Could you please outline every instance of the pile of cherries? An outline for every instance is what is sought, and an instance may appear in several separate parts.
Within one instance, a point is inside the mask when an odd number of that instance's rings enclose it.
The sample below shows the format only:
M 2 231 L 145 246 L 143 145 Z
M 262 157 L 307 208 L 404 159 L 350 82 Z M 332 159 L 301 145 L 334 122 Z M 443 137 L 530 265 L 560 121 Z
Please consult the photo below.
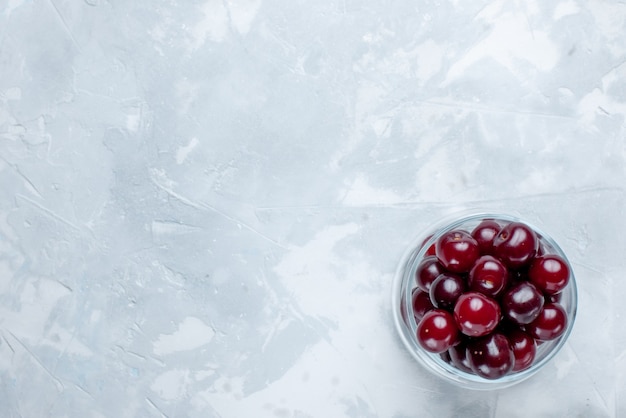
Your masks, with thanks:
M 497 379 L 508 374 L 525 370 L 533 364 L 539 343 L 559 338 L 567 328 L 568 316 L 560 303 L 561 293 L 570 281 L 570 267 L 566 260 L 550 251 L 538 234 L 524 223 L 483 219 L 473 230 L 455 229 L 440 236 L 428 249 L 418 265 L 415 273 L 416 285 L 412 294 L 412 309 L 417 325 L 417 341 L 425 351 L 439 353 L 444 360 L 461 370 L 488 379 Z

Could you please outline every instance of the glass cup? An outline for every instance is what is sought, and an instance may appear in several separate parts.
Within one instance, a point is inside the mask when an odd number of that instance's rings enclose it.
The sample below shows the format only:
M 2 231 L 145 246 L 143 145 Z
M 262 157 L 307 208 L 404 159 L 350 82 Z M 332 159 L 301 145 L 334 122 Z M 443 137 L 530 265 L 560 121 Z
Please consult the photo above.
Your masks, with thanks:
M 473 214 L 449 217 L 439 222 L 417 237 L 403 257 L 394 278 L 392 298 L 392 306 L 396 327 L 405 346 L 417 361 L 426 369 L 449 382 L 468 389 L 485 390 L 500 389 L 514 385 L 534 375 L 552 359 L 562 348 L 571 332 L 575 320 L 577 305 L 577 289 L 573 270 L 565 254 L 555 241 L 536 226 L 515 216 L 496 213 L 473 213 Z M 537 347 L 534 361 L 530 367 L 518 372 L 511 372 L 499 378 L 490 380 L 459 369 L 445 360 L 441 354 L 431 353 L 423 349 L 419 344 L 416 337 L 417 323 L 413 314 L 412 301 L 412 292 L 416 286 L 415 275 L 418 264 L 425 257 L 428 250 L 443 234 L 456 229 L 462 229 L 470 233 L 484 219 L 492 219 L 503 225 L 509 222 L 522 222 L 535 231 L 539 239 L 539 245 L 544 254 L 557 254 L 567 262 L 570 272 L 569 283 L 560 293 L 559 304 L 564 308 L 568 319 L 565 331 L 556 339 L 542 342 Z

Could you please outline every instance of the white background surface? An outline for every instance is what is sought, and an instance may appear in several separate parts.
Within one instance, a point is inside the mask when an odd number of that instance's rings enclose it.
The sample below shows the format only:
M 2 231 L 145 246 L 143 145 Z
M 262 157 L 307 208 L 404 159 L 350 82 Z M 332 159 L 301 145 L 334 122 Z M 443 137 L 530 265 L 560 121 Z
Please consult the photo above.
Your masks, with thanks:
M 626 5 L 622 2 L 394 1 L 240 1 L 0 0 L 0 417 L 526 417 L 626 417 L 625 253 Z M 499 392 L 468 392 L 443 383 L 416 364 L 401 344 L 392 325 L 389 288 L 397 265 L 409 242 L 425 227 L 450 211 L 477 207 L 515 213 L 539 225 L 559 242 L 574 264 L 579 286 L 579 315 L 570 341 L 550 365 L 529 381 Z

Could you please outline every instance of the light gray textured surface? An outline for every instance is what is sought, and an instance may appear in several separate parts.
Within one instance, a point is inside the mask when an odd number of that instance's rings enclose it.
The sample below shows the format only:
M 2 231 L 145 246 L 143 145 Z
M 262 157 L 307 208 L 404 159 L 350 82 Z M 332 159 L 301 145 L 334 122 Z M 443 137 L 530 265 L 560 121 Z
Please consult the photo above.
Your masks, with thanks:
M 0 0 L 0 417 L 487 417 L 617 417 L 626 415 L 625 241 L 626 73 L 626 5 L 622 2 L 391 1 L 240 1 Z M 545 370 L 523 384 L 500 392 L 470 393 L 444 384 L 416 365 L 396 336 L 390 313 L 390 285 L 397 264 L 412 238 L 443 214 L 473 207 L 517 213 L 541 226 L 559 242 L 574 264 L 579 282 L 579 316 L 569 344 Z

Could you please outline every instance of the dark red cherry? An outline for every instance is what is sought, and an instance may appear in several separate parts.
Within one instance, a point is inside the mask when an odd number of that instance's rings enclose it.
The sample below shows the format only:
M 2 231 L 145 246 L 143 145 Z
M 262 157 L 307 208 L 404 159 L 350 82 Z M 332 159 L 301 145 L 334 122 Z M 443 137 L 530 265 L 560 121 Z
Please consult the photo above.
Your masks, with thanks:
M 429 246 L 424 255 L 427 256 L 434 256 L 435 254 L 435 243 L 434 243 Z M 424 239 L 421 246 L 422 246 L 423 248 L 424 244 L 425 246 L 432 236 L 433 235 L 430 235 Z
M 506 287 L 509 273 L 505 266 L 499 260 L 492 256 L 484 255 L 478 259 L 470 271 L 468 278 L 468 288 L 494 298 L 498 297 Z
M 416 322 L 419 322 L 427 312 L 435 308 L 430 299 L 429 293 L 425 292 L 418 288 L 415 288 L 412 294 L 412 304 L 413 314 L 415 318 Z
M 544 341 L 553 340 L 559 337 L 565 332 L 568 321 L 567 315 L 563 307 L 557 303 L 550 303 L 545 304 L 539 315 L 535 320 L 524 327 L 525 330 L 535 339 Z
M 474 373 L 484 378 L 493 380 L 504 376 L 510 372 L 514 365 L 515 359 L 513 351 L 510 346 L 508 340 L 503 334 L 497 333 L 493 333 L 473 341 L 469 342 L 467 348 L 467 356 L 469 364 Z
M 505 335 L 507 335 L 512 331 L 520 329 L 520 325 L 515 323 L 503 315 L 498 325 L 495 330 L 495 332 L 499 332 Z
M 536 344 L 534 339 L 528 334 L 521 330 L 517 329 L 511 331 L 506 335 L 513 352 L 515 360 L 512 371 L 516 372 L 524 370 L 530 367 L 535 359 L 536 351 Z
M 545 303 L 560 303 L 562 299 L 563 293 L 564 292 L 562 292 L 552 295 L 545 295 Z
M 505 316 L 514 322 L 521 325 L 528 324 L 538 317 L 544 305 L 544 296 L 534 285 L 529 282 L 520 282 L 506 291 L 503 296 L 502 301 L 502 309 Z
M 548 295 L 553 295 L 562 291 L 568 285 L 570 274 L 570 270 L 566 261 L 561 257 L 555 254 L 550 254 L 534 258 L 531 264 L 528 273 L 529 280 L 539 288 L 543 292 Z
M 451 310 L 453 309 L 457 299 L 462 295 L 465 289 L 465 282 L 460 276 L 450 273 L 443 273 L 433 282 L 429 290 L 430 300 L 435 307 L 443 309 Z
M 536 233 L 525 224 L 518 222 L 511 222 L 502 228 L 494 239 L 494 255 L 510 268 L 516 269 L 524 266 L 530 262 L 537 253 L 538 243 L 538 239 Z
M 432 283 L 439 275 L 445 271 L 443 267 L 439 262 L 436 256 L 425 256 L 422 260 L 418 265 L 416 270 L 415 277 L 416 283 L 419 288 L 424 291 L 428 292 Z
M 493 254 L 493 242 L 496 235 L 497 235 L 501 228 L 500 224 L 494 220 L 486 219 L 477 225 L 471 233 L 472 237 L 477 241 L 479 248 L 480 253 L 484 255 Z
M 469 361 L 467 357 L 467 345 L 466 341 L 461 341 L 460 343 L 450 348 L 448 352 L 450 359 L 449 363 L 453 365 L 457 368 L 468 373 L 473 373 L 473 372 L 469 364 Z
M 473 337 L 483 336 L 493 331 L 498 324 L 501 318 L 501 313 L 500 308 L 497 302 L 481 293 L 475 292 L 469 292 L 462 295 L 458 298 L 454 308 L 454 318 L 460 331 L 464 334 Z
M 469 271 L 479 256 L 478 242 L 467 232 L 463 230 L 453 230 L 442 235 L 436 242 L 436 256 L 444 267 L 451 272 L 458 273 L 465 273 Z
M 450 313 L 441 309 L 435 309 L 426 313 L 417 326 L 417 340 L 420 346 L 427 351 L 434 353 L 441 353 L 447 350 L 458 342 L 458 331 L 454 319 Z
M 507 287 L 511 287 L 521 282 L 527 281 L 527 273 L 525 269 L 518 270 L 514 270 L 508 269 L 509 273 Z

